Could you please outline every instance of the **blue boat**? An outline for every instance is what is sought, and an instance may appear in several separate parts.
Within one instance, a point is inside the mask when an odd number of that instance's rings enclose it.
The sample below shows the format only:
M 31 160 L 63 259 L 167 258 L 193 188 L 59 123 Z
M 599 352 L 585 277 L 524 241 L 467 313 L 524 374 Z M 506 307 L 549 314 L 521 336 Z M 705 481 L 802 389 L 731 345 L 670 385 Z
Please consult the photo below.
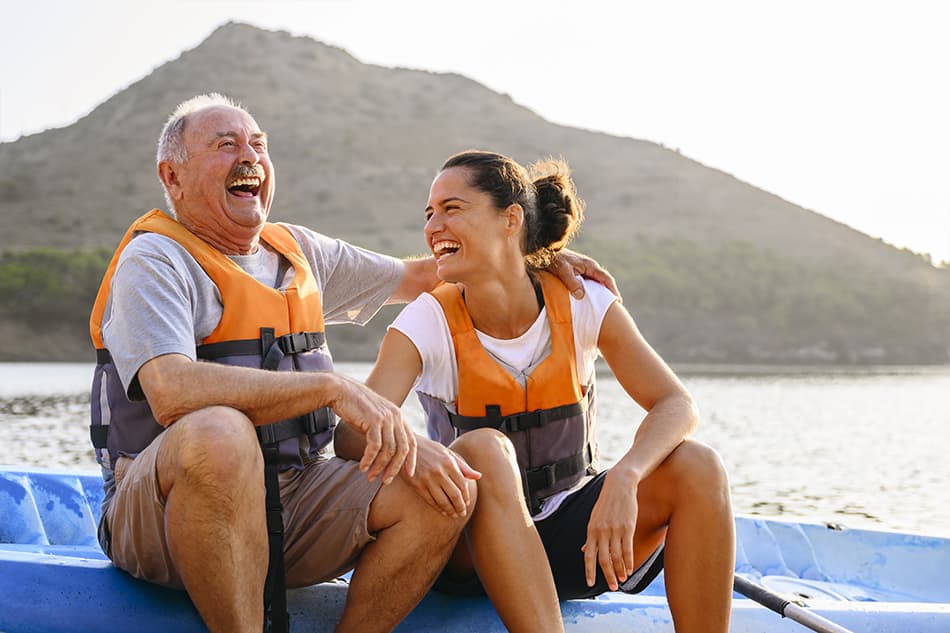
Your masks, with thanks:
M 96 530 L 102 493 L 99 474 L 0 467 L 0 633 L 59 633 L 133 631 L 137 633 L 198 632 L 207 631 L 186 594 L 141 582 L 113 567 L 97 545 Z M 950 539 L 740 516 L 737 520 L 737 574 L 789 599 L 799 601 L 808 611 L 858 633 L 950 633 Z M 568 632 L 673 632 L 661 576 L 640 595 L 607 594 L 596 599 L 563 602 L 560 609 Z M 401 632 L 495 633 L 505 630 L 490 603 L 485 598 L 460 598 L 430 593 L 397 629 Z M 332 631 L 341 613 L 347 589 L 346 579 L 287 592 L 293 632 Z M 737 633 L 779 632 L 800 633 L 808 630 L 798 622 L 783 617 L 736 593 L 733 605 L 731 632 Z

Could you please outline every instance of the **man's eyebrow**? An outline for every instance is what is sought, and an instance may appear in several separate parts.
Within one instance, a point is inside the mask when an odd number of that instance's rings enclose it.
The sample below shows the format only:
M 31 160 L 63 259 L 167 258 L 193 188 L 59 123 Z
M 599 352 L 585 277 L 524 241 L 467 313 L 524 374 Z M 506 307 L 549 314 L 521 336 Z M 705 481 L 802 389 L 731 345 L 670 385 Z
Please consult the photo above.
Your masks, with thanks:
M 239 136 L 239 133 L 235 131 L 219 131 L 215 133 L 212 143 L 216 140 L 227 137 L 236 138 Z M 264 132 L 258 132 L 250 135 L 251 140 L 256 140 L 260 139 L 267 140 L 267 134 Z

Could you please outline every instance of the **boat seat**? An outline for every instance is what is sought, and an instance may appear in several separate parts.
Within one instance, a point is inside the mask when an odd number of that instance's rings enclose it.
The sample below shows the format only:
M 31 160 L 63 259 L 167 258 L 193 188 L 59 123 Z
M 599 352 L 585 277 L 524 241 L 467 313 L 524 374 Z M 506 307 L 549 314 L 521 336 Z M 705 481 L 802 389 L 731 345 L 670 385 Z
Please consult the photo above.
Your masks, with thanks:
M 4 517 L 0 525 L 0 543 L 14 545 L 37 546 L 34 551 L 45 551 L 42 546 L 65 547 L 67 551 L 76 548 L 94 548 L 98 551 L 97 526 L 103 494 L 101 484 L 93 485 L 98 477 L 16 471 L 0 471 L 0 516 Z

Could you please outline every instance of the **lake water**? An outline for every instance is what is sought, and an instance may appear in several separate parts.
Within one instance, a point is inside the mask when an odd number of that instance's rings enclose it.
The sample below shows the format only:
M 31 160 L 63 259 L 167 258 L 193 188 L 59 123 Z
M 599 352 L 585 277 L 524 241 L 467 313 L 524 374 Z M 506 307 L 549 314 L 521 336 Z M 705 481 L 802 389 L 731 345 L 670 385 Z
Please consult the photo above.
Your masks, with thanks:
M 950 367 L 922 368 L 818 369 L 814 368 L 776 369 L 729 367 L 681 367 L 678 372 L 700 405 L 702 420 L 696 437 L 718 449 L 730 472 L 735 512 L 950 536 Z M 88 393 L 92 364 L 0 363 L 0 464 L 95 471 L 87 430 Z M 604 465 L 613 464 L 627 449 L 643 412 L 607 373 L 598 377 L 598 424 Z M 370 366 L 364 363 L 341 363 L 338 370 L 357 378 L 365 378 Z M 421 412 L 414 400 L 404 408 L 417 429 L 422 430 Z

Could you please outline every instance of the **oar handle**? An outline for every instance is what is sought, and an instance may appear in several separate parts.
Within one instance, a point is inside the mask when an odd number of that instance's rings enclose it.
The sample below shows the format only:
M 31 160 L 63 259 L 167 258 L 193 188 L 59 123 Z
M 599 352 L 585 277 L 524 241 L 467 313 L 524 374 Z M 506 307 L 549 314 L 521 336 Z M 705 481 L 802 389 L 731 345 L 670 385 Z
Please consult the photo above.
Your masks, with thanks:
M 791 602 L 780 595 L 771 591 L 760 585 L 752 582 L 742 576 L 734 575 L 734 587 L 737 592 L 758 603 L 785 617 L 785 609 Z
M 734 575 L 734 587 L 737 592 L 785 617 L 789 618 L 818 633 L 853 633 L 853 632 L 819 615 L 788 600 L 782 596 L 739 575 Z

